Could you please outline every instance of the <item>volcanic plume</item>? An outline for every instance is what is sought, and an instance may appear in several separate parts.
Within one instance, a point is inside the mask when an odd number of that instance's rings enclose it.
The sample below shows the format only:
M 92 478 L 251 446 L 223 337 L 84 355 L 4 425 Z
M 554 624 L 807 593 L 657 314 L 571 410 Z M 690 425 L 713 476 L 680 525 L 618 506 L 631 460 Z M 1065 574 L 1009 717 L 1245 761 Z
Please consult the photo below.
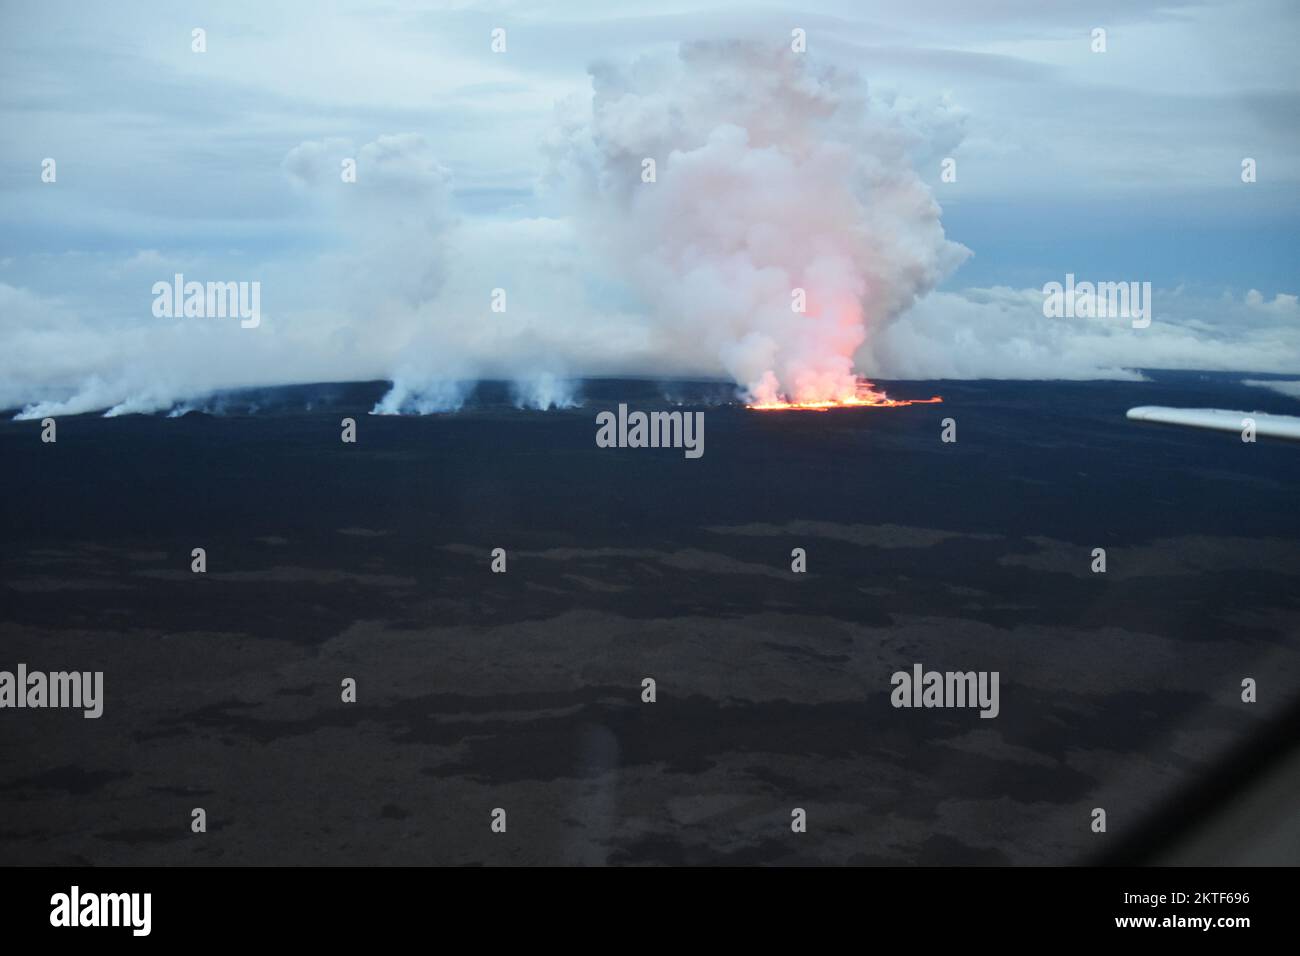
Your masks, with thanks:
M 670 60 L 642 59 L 628 68 L 594 67 L 591 115 L 565 129 L 553 148 L 563 177 L 580 185 L 573 196 L 592 247 L 605 253 L 654 315 L 656 332 L 684 353 L 707 353 L 737 381 L 752 406 L 879 404 L 861 396 L 854 357 L 873 330 L 901 313 L 965 258 L 969 251 L 945 238 L 936 202 L 913 167 L 909 150 L 918 142 L 887 104 L 871 99 L 856 76 L 809 67 L 806 55 L 772 52 L 741 44 L 691 44 Z

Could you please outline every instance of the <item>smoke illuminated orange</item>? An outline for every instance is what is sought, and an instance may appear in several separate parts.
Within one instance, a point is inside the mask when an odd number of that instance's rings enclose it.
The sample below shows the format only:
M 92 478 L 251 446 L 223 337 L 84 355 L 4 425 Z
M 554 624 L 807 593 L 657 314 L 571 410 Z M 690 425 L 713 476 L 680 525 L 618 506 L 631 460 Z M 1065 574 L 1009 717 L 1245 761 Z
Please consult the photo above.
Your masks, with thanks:
M 928 399 L 891 399 L 884 393 L 875 389 L 872 383 L 864 379 L 857 381 L 855 395 L 832 399 L 798 402 L 782 401 L 747 404 L 748 409 L 763 411 L 800 410 L 815 411 L 826 411 L 838 408 L 863 407 L 878 407 L 891 408 L 917 404 L 933 404 L 942 403 L 942 398 L 936 395 Z

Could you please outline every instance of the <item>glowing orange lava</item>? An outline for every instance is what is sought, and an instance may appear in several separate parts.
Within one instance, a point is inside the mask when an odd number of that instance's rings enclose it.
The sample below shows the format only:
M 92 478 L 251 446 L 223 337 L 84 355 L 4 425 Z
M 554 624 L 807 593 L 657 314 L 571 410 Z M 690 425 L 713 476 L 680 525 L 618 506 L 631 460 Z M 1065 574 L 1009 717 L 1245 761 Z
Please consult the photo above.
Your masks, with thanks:
M 748 404 L 746 408 L 762 411 L 802 410 L 811 411 L 826 411 L 838 408 L 863 407 L 883 407 L 890 408 L 918 404 L 931 404 L 942 403 L 942 398 L 936 395 L 928 399 L 891 399 L 882 392 L 877 390 L 871 382 L 864 380 L 858 380 L 855 395 L 842 398 L 802 402 L 777 401 Z

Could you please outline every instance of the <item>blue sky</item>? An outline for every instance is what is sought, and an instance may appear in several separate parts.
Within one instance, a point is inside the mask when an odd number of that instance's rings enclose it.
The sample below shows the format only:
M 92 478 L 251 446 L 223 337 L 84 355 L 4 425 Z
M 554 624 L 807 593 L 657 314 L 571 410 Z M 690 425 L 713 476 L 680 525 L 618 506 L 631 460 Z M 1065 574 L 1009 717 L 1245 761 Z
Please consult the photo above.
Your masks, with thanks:
M 740 333 L 712 351 L 680 347 L 683 329 L 657 313 L 671 307 L 609 250 L 639 248 L 610 210 L 585 210 L 572 142 L 623 134 L 617 117 L 593 115 L 593 70 L 607 69 L 640 100 L 662 95 L 664 111 L 707 110 L 676 61 L 684 45 L 733 41 L 781 51 L 795 27 L 807 31 L 807 69 L 855 76 L 942 212 L 943 233 L 971 254 L 951 269 L 939 245 L 917 259 L 926 275 L 869 322 L 857 370 L 900 377 L 1090 377 L 1148 365 L 1300 374 L 1295 252 L 1300 229 L 1300 84 L 1292 48 L 1300 11 L 1277 0 L 1195 3 L 916 0 L 786 5 L 566 3 L 4 3 L 0 14 L 0 333 L 6 341 L 0 405 L 83 411 L 98 402 L 147 410 L 210 388 L 327 378 L 484 375 L 694 372 L 744 378 Z M 178 271 L 201 278 L 261 281 L 269 320 L 254 339 L 230 329 L 161 328 L 151 316 L 148 287 Z M 1140 341 L 1119 328 L 1044 326 L 1031 293 L 1068 272 L 1102 281 L 1150 281 L 1155 288 L 1155 331 Z M 291 165 L 308 143 L 334 159 L 364 153 L 384 164 L 392 179 L 343 196 L 316 169 Z M 519 292 L 510 325 L 471 334 L 460 324 L 491 321 L 475 311 L 497 285 Z M 1242 158 L 1257 161 L 1257 182 L 1241 182 Z M 41 161 L 57 160 L 57 182 L 41 182 Z M 956 159 L 956 182 L 940 181 L 942 159 Z M 492 52 L 490 32 L 506 29 L 507 51 Z M 206 30 L 206 53 L 191 50 L 193 28 Z M 1106 30 L 1106 52 L 1092 52 L 1093 29 Z M 905 230 L 891 239 L 900 249 L 922 241 Z M 692 242 L 675 232 L 655 244 Z

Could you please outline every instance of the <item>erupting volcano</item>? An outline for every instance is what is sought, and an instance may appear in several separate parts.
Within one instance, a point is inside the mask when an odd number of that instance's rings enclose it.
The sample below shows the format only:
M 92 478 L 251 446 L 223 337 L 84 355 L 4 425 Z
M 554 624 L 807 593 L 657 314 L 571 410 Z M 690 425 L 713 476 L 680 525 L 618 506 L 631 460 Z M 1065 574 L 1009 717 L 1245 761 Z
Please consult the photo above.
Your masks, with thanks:
M 836 408 L 859 407 L 882 407 L 891 408 L 917 404 L 934 404 L 942 402 L 942 398 L 937 395 L 927 399 L 891 399 L 866 379 L 857 379 L 853 394 L 821 400 L 807 401 L 788 401 L 783 398 L 746 404 L 747 409 L 763 411 L 798 410 L 825 411 Z
M 759 410 L 897 407 L 914 401 L 892 399 L 856 376 L 855 369 L 890 372 L 891 356 L 873 351 L 877 334 L 930 292 L 970 254 L 968 249 L 946 238 L 932 190 L 914 166 L 915 153 L 932 153 L 927 136 L 937 132 L 945 152 L 961 137 L 958 111 L 944 101 L 930 108 L 911 98 L 871 95 L 861 77 L 791 52 L 748 43 L 686 43 L 674 54 L 649 54 L 630 68 L 605 63 L 593 68 L 591 112 L 576 116 L 555 143 L 554 180 L 572 191 L 579 239 L 592 247 L 592 261 L 610 260 L 628 301 L 646 313 L 647 327 L 625 341 L 663 353 L 659 366 L 678 377 L 727 375 L 736 383 L 746 406 Z

